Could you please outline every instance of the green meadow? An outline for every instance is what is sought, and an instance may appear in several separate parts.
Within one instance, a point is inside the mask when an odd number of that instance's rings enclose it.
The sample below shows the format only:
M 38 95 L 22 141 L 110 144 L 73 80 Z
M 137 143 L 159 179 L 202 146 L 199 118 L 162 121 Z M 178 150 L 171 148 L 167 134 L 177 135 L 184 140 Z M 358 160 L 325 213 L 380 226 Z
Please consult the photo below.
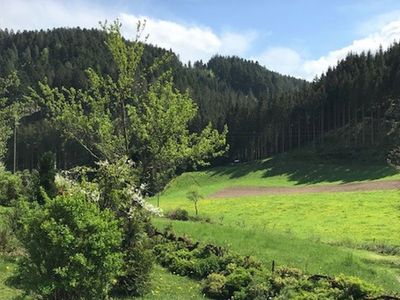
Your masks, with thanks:
M 282 186 L 319 185 L 396 179 L 400 178 L 399 173 L 389 166 L 359 162 L 348 163 L 307 160 L 299 161 L 287 155 L 282 155 L 272 159 L 217 168 L 195 172 L 185 173 L 175 179 L 159 199 L 160 207 L 166 212 L 179 208 L 186 210 L 194 216 L 194 206 L 185 196 L 191 185 L 198 185 L 205 198 L 199 201 L 199 215 L 211 218 L 211 223 L 173 221 L 163 218 L 153 220 L 160 229 L 170 223 L 177 233 L 190 236 L 194 239 L 226 246 L 244 255 L 252 255 L 270 265 L 273 259 L 277 264 L 297 267 L 311 273 L 335 275 L 339 274 L 354 275 L 383 287 L 388 290 L 400 292 L 400 192 L 395 190 L 331 193 L 249 196 L 230 198 L 213 198 L 212 193 L 231 186 Z

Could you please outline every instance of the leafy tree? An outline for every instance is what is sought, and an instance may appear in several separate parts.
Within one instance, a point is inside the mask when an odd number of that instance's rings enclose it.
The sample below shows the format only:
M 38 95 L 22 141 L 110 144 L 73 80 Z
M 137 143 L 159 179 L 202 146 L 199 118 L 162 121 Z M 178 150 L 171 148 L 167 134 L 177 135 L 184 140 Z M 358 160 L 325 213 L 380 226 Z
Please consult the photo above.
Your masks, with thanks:
M 121 36 L 120 23 L 116 22 L 108 26 L 104 26 L 107 36 L 106 42 L 116 65 L 117 74 L 115 79 L 108 75 L 103 76 L 92 69 L 87 69 L 88 89 L 84 90 L 51 88 L 47 83 L 40 84 L 41 93 L 33 92 L 33 97 L 45 106 L 66 136 L 77 141 L 97 160 L 115 161 L 131 154 L 141 172 L 142 181 L 154 183 L 155 173 L 172 175 L 176 168 L 190 164 L 205 164 L 207 159 L 221 155 L 225 150 L 226 128 L 221 135 L 209 125 L 199 133 L 189 133 L 189 122 L 196 116 L 197 108 L 187 93 L 183 94 L 174 88 L 171 71 L 161 71 L 168 58 L 165 56 L 158 60 L 145 72 L 140 72 L 139 65 L 145 48 L 140 40 L 143 28 L 139 22 L 136 40 L 132 43 L 126 43 Z M 159 188 L 152 184 L 153 190 Z

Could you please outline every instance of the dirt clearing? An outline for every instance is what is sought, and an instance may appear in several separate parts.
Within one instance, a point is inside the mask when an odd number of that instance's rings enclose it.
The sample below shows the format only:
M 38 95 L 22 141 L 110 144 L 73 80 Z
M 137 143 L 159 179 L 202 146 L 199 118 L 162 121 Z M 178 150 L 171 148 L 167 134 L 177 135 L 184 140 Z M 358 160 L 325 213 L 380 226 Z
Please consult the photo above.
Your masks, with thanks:
M 248 187 L 244 186 L 228 187 L 209 196 L 208 198 L 229 198 L 246 196 L 269 195 L 292 194 L 321 193 L 344 192 L 366 191 L 383 190 L 393 190 L 400 189 L 400 180 L 391 180 L 389 181 L 375 181 L 354 183 L 350 183 L 330 185 L 323 185 L 288 187 Z

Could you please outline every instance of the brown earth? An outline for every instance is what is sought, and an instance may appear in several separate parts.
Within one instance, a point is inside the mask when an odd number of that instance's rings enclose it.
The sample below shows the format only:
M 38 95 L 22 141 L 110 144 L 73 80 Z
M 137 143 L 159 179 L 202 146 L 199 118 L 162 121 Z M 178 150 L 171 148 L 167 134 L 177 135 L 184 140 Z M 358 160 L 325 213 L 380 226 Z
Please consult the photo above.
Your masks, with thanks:
M 209 196 L 209 198 L 230 198 L 246 196 L 269 195 L 294 194 L 319 193 L 332 192 L 346 192 L 363 191 L 386 190 L 393 190 L 400 189 L 400 180 L 390 180 L 386 181 L 374 181 L 354 183 L 349 183 L 330 185 L 305 186 L 289 187 L 257 187 L 235 186 L 226 188 Z

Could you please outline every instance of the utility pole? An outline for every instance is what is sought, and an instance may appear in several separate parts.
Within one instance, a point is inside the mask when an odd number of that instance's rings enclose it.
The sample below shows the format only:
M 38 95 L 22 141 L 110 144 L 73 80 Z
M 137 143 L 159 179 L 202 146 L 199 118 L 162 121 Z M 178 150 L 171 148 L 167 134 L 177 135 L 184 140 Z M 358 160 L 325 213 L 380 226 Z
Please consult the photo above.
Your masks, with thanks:
M 17 117 L 15 113 L 14 114 L 14 133 L 13 150 L 13 173 L 16 173 L 17 165 L 17 125 L 18 127 Z

